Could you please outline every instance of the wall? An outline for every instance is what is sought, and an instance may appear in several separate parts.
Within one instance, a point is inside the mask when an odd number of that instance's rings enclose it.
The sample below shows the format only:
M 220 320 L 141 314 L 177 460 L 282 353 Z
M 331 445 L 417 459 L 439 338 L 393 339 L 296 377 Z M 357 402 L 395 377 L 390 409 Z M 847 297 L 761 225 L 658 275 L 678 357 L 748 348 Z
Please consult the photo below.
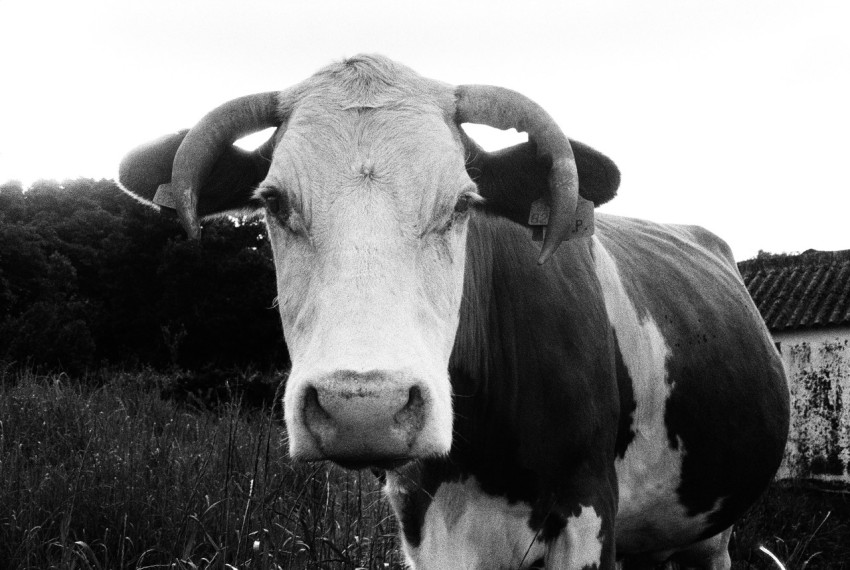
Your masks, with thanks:
M 788 372 L 791 397 L 791 431 L 779 477 L 805 477 L 850 482 L 850 327 L 792 331 L 773 334 Z

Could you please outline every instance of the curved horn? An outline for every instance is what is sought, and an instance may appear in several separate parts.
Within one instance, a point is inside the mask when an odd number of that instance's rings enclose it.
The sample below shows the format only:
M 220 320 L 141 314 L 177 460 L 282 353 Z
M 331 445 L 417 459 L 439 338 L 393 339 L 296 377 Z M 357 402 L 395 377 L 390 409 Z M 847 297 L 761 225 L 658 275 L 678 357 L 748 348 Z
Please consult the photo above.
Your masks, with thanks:
M 200 226 L 197 213 L 198 193 L 213 165 L 226 147 L 245 135 L 270 127 L 279 126 L 282 122 L 278 115 L 278 101 L 277 92 L 268 92 L 238 98 L 223 104 L 207 114 L 188 133 L 178 149 L 173 162 L 171 183 L 178 200 L 178 213 L 181 222 L 190 239 L 200 238 Z
M 500 87 L 481 85 L 463 85 L 456 88 L 456 119 L 458 123 L 468 122 L 484 124 L 501 129 L 515 128 L 528 133 L 530 139 L 536 143 L 538 155 L 552 159 L 552 164 L 549 176 L 550 200 L 551 210 L 547 230 L 538 263 L 542 264 L 550 257 L 570 232 L 575 223 L 579 184 L 576 162 L 568 139 L 547 112 L 536 103 L 520 93 Z

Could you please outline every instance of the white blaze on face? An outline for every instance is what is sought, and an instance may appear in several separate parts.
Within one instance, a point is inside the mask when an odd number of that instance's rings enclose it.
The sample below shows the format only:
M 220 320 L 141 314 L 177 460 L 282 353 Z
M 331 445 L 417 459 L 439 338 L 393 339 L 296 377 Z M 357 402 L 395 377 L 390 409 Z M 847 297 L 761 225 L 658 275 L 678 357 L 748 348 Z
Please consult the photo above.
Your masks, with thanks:
M 608 317 L 615 331 L 625 366 L 631 378 L 636 406 L 631 427 L 635 435 L 623 458 L 616 461 L 619 489 L 619 509 L 616 521 L 617 546 L 624 551 L 641 551 L 644 544 L 662 545 L 666 542 L 677 544 L 694 540 L 701 530 L 707 526 L 706 520 L 712 511 L 691 518 L 678 500 L 677 490 L 681 482 L 682 462 L 686 452 L 680 438 L 677 449 L 671 448 L 664 419 L 667 401 L 673 388 L 668 382 L 666 365 L 670 349 L 657 324 L 649 314 L 640 317 L 624 286 L 615 261 L 596 237 L 593 237 L 593 253 L 605 300 Z
M 467 218 L 454 211 L 459 197 L 475 188 L 465 171 L 463 152 L 441 114 L 432 113 L 344 110 L 330 116 L 325 109 L 306 107 L 294 115 L 275 153 L 271 170 L 260 191 L 280 191 L 291 207 L 286 218 L 266 215 L 275 260 L 279 293 L 278 302 L 293 367 L 286 389 L 285 408 L 292 455 L 318 460 L 325 442 L 305 424 L 305 391 L 318 389 L 320 395 L 381 403 L 386 393 L 405 400 L 407 386 L 416 387 L 425 415 L 410 421 L 418 431 L 408 452 L 415 457 L 447 452 L 451 442 L 451 392 L 447 371 L 457 327 L 464 272 Z M 370 406 L 361 405 L 344 420 L 355 425 L 373 420 Z M 395 426 L 390 413 L 387 428 Z M 386 434 L 374 433 L 376 441 Z

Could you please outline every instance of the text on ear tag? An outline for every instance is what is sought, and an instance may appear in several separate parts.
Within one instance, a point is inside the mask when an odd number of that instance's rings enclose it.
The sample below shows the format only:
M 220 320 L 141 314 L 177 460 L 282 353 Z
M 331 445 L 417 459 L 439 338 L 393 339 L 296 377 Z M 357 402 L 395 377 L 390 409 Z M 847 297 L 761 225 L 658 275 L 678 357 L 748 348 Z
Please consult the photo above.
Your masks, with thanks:
M 577 204 L 575 221 L 574 226 L 564 240 L 568 240 L 580 237 L 588 237 L 594 234 L 595 230 L 594 207 L 594 203 L 579 196 Z M 534 201 L 531 205 L 528 222 L 528 225 L 532 227 L 532 241 L 542 241 L 545 234 L 545 228 L 548 224 L 550 209 L 542 198 Z
M 550 209 L 549 207 L 542 198 L 541 198 L 532 202 L 529 214 L 528 225 L 533 226 L 545 226 L 548 224 Z

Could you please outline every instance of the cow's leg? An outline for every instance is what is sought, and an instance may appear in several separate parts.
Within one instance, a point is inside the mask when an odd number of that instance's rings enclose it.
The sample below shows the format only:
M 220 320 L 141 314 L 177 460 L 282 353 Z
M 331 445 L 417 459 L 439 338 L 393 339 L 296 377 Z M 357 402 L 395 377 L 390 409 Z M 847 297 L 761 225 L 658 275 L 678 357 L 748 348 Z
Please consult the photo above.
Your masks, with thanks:
M 602 530 L 603 520 L 593 507 L 583 506 L 578 515 L 567 517 L 565 527 L 561 534 L 548 546 L 545 566 L 546 570 L 576 570 L 588 568 L 602 568 L 603 552 L 605 548 L 605 538 Z
M 545 570 L 616 570 L 614 538 L 615 497 L 612 492 L 608 497 L 596 495 L 596 499 L 583 503 L 579 501 L 578 506 L 565 509 L 563 517 L 564 526 L 556 537 L 548 541 L 545 559 Z M 606 485 L 602 484 L 597 489 L 605 489 Z
M 528 524 L 532 517 L 532 506 L 523 502 L 512 502 L 503 497 L 489 495 L 483 492 L 473 476 L 461 481 L 443 481 L 434 478 L 434 473 L 422 472 L 415 468 L 406 468 L 403 472 L 387 472 L 385 489 L 401 526 L 402 547 L 408 566 L 413 570 L 441 570 L 457 568 L 467 570 L 525 570 L 544 568 L 536 562 L 543 557 L 545 546 L 538 533 Z
M 533 505 L 484 492 L 475 477 L 444 477 L 435 466 L 424 462 L 386 474 L 386 491 L 401 526 L 402 547 L 409 567 L 415 570 L 441 570 L 445 568 L 462 568 L 466 570 L 582 570 L 587 569 L 614 570 L 614 525 L 616 496 L 611 483 L 586 482 L 582 500 L 571 494 L 569 501 L 550 493 Z

